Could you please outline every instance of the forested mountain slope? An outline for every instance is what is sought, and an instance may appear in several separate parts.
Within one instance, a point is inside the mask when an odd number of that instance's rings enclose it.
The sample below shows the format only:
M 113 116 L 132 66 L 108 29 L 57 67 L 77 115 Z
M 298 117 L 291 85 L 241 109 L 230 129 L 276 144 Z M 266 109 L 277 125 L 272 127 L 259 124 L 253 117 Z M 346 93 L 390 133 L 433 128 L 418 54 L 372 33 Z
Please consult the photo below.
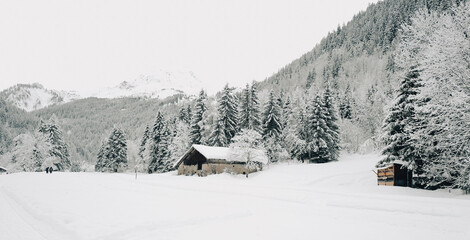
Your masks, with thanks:
M 66 139 L 72 159 L 86 160 L 94 165 L 99 148 L 114 126 L 122 128 L 129 142 L 129 151 L 137 152 L 138 144 L 147 124 L 152 125 L 158 110 L 167 113 L 168 118 L 176 115 L 182 102 L 187 102 L 182 95 L 177 95 L 164 100 L 143 98 L 122 98 L 112 99 L 90 98 L 78 100 L 70 103 L 54 106 L 36 111 L 31 113 L 36 117 L 45 120 L 49 119 L 53 114 L 57 116 L 61 127 Z M 136 156 L 132 152 L 129 157 Z
M 384 110 L 393 97 L 398 81 L 395 73 L 394 50 L 399 40 L 401 25 L 410 23 L 410 19 L 418 9 L 424 8 L 430 10 L 445 11 L 455 4 L 460 4 L 466 0 L 385 0 L 369 6 L 366 11 L 361 12 L 354 16 L 352 20 L 329 34 L 309 52 L 287 65 L 271 76 L 258 84 L 260 90 L 266 92 L 272 89 L 282 91 L 282 95 L 290 96 L 298 102 L 308 101 L 328 84 L 336 97 L 336 104 L 342 116 L 345 105 L 349 110 L 351 115 L 342 120 L 341 124 L 344 131 L 342 131 L 343 147 L 348 150 L 357 151 L 365 141 L 370 145 L 377 145 L 384 116 Z

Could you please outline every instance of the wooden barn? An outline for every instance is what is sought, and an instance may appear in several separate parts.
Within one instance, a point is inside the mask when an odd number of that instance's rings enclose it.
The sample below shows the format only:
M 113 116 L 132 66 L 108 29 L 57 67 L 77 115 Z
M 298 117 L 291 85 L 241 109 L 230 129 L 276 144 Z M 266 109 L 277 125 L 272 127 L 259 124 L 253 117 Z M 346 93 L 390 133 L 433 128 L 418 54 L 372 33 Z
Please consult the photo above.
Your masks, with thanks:
M 412 187 L 412 171 L 407 168 L 402 162 L 396 161 L 384 167 L 378 169 L 377 172 L 378 185 L 391 186 L 405 186 Z
M 8 172 L 6 168 L 2 167 L 0 167 L 0 174 L 4 174 Z
M 178 175 L 193 175 L 206 176 L 212 174 L 217 174 L 225 172 L 228 172 L 247 175 L 247 174 L 258 170 L 255 169 L 248 169 L 246 166 L 246 158 L 233 153 L 233 150 L 225 147 L 215 147 L 200 145 L 193 145 L 178 161 L 175 166 L 178 170 Z M 262 165 L 267 163 L 268 159 L 264 152 L 260 150 L 251 149 L 251 161 L 258 163 L 259 169 L 261 169 Z

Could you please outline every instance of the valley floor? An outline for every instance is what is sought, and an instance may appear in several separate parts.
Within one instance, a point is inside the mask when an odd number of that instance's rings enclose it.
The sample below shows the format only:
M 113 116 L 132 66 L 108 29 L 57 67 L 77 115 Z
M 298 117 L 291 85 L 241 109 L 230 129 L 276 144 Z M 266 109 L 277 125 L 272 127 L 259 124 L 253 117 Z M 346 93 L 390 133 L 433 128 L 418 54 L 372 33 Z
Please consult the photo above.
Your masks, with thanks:
M 166 174 L 139 175 L 137 180 L 130 174 L 74 173 L 20 173 L 0 176 L 0 239 L 7 240 L 49 239 L 53 240 L 74 239 L 251 239 L 424 239 L 470 239 L 470 197 L 443 191 L 429 191 L 398 187 L 377 186 L 375 175 L 372 171 L 378 157 L 374 155 L 346 155 L 337 162 L 325 164 L 284 164 L 271 166 L 262 172 L 253 174 L 248 178 L 226 174 L 204 177 L 176 176 L 174 172 Z

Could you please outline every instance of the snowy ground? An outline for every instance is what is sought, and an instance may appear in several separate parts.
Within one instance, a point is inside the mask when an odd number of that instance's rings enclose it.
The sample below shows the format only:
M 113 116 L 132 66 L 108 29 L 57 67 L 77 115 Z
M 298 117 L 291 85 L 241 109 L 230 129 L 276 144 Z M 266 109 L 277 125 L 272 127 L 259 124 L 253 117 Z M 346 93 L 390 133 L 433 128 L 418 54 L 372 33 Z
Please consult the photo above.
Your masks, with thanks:
M 317 165 L 296 164 L 272 166 L 261 173 L 253 174 L 248 178 L 226 174 L 202 178 L 196 177 L 177 176 L 173 173 L 161 175 L 140 175 L 137 180 L 129 174 L 69 173 L 21 173 L 0 176 L 0 240 L 53 239 L 61 240 L 68 239 L 238 239 L 321 239 L 470 239 L 470 197 L 446 192 L 435 192 L 406 188 L 377 186 L 373 168 L 378 156 L 371 155 L 365 156 L 355 155 L 342 158 L 339 162 Z

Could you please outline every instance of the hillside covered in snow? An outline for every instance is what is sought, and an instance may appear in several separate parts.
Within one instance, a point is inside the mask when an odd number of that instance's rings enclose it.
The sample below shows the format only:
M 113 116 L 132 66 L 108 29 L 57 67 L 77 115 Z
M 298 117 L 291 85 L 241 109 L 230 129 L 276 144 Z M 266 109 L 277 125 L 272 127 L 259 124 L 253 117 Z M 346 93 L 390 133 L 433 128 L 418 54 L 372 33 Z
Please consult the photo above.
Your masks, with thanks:
M 76 173 L 23 173 L 0 175 L 0 229 L 2 239 L 104 239 L 140 239 L 310 239 L 395 239 L 399 236 L 404 239 L 441 239 L 464 240 L 470 235 L 470 197 L 444 191 L 428 191 L 410 188 L 377 186 L 376 177 L 372 170 L 378 159 L 377 155 L 348 155 L 341 157 L 339 161 L 325 164 L 275 164 L 258 173 L 251 174 L 248 178 L 238 175 L 222 174 L 202 178 L 198 177 L 178 176 L 173 171 L 165 174 L 139 175 L 136 180 L 134 174 Z
M 0 97 L 11 104 L 28 112 L 34 111 L 54 105 L 58 105 L 85 98 L 90 97 L 109 99 L 122 98 L 140 98 L 165 99 L 177 95 L 182 95 L 195 96 L 203 87 L 202 82 L 190 71 L 175 71 L 173 72 L 160 70 L 151 75 L 142 75 L 132 81 L 125 81 L 116 86 L 101 89 L 91 94 L 80 94 L 74 91 L 50 90 L 38 83 L 28 84 L 18 84 L 0 92 Z
M 162 99 L 179 94 L 196 95 L 203 87 L 201 82 L 192 71 L 176 71 L 172 72 L 160 70 L 151 75 L 142 75 L 130 82 L 125 81 L 116 86 L 100 90 L 97 92 L 92 94 L 93 97 L 102 98 L 111 98 L 134 97 L 157 98 Z
M 40 83 L 35 83 L 33 84 L 18 84 L 14 86 L 4 90 L 0 93 L 0 97 L 4 99 L 11 104 L 19 108 L 29 112 L 43 108 L 53 105 L 66 103 L 81 98 L 76 92 L 61 91 L 55 90 L 51 90 L 44 88 Z

